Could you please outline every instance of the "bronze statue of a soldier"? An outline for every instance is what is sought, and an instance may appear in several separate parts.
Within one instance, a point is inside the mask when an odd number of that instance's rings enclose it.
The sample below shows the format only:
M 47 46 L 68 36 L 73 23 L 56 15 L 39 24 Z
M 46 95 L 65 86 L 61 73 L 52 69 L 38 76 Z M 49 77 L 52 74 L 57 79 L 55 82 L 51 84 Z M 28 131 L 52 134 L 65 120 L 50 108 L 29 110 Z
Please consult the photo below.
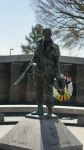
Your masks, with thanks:
M 55 78 L 60 81 L 60 74 L 61 76 L 60 70 L 60 66 L 59 59 L 60 53 L 58 45 L 54 44 L 51 38 L 51 30 L 50 28 L 46 28 L 42 30 L 43 38 L 38 41 L 37 43 L 37 47 L 35 53 L 34 52 L 33 62 L 36 63 L 35 71 L 36 77 L 36 100 L 38 107 L 36 111 L 31 114 L 36 115 L 42 116 L 43 114 L 44 116 L 43 108 L 43 104 L 45 103 L 48 109 L 48 113 L 47 114 L 48 116 L 52 116 L 52 111 L 53 103 L 52 98 L 53 100 L 53 92 L 54 78 Z
M 15 85 L 16 85 L 24 78 L 26 73 L 29 69 L 30 68 L 34 66 L 34 73 L 36 85 L 36 102 L 38 106 L 37 110 L 34 112 L 32 112 L 32 115 L 37 115 L 42 116 L 44 115 L 43 108 L 43 104 L 45 103 L 48 109 L 48 113 L 47 114 L 48 116 L 52 116 L 53 98 L 53 93 L 54 79 L 57 79 L 59 85 L 63 93 L 64 83 L 61 78 L 60 66 L 59 59 L 60 54 L 59 47 L 59 46 L 54 43 L 53 42 L 51 38 L 52 33 L 50 28 L 41 29 L 42 33 L 43 37 L 37 41 L 37 46 L 32 60 L 24 72 L 14 84 Z

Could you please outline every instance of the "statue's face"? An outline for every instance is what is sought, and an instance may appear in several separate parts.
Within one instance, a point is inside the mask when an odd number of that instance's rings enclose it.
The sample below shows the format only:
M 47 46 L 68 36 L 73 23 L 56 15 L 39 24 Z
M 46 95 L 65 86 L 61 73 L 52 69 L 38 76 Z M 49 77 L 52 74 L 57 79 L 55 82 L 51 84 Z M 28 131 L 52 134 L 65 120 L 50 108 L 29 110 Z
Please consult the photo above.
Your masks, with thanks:
M 37 24 L 36 27 L 37 34 L 41 34 L 42 35 L 43 26 L 39 24 Z
M 39 34 L 42 34 L 42 28 L 40 26 L 37 30 L 38 35 Z

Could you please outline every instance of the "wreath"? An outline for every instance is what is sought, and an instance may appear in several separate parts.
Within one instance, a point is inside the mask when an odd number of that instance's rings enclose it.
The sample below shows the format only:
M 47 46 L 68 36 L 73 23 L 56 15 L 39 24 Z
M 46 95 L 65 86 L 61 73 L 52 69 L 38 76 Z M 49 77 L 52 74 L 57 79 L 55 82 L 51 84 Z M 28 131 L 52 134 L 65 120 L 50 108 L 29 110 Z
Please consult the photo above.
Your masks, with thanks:
M 71 98 L 73 90 L 73 86 L 71 81 L 70 80 L 67 84 L 65 81 L 65 86 L 63 90 L 62 89 L 58 90 L 57 90 L 54 85 L 53 89 L 53 96 L 56 100 L 61 101 L 67 101 Z M 64 92 L 61 92 L 62 91 Z

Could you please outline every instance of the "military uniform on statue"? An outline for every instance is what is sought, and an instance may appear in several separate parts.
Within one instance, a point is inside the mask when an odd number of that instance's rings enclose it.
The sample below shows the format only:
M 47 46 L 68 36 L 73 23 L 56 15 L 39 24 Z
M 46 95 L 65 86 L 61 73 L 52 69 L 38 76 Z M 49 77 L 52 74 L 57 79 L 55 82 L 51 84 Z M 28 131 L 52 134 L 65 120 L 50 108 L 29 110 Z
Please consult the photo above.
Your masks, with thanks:
M 51 29 L 47 28 L 45 29 L 43 29 L 43 39 L 40 39 L 37 43 L 37 47 L 35 53 L 34 52 L 33 62 L 36 63 L 35 71 L 36 87 L 36 100 L 38 107 L 36 111 L 31 113 L 33 114 L 31 115 L 37 115 L 42 116 L 44 115 L 43 108 L 43 104 L 45 103 L 47 105 L 48 111 L 47 115 L 50 116 L 52 116 L 52 108 L 54 104 L 53 103 L 53 92 L 54 78 L 60 80 L 60 74 L 61 76 L 60 70 L 60 66 L 59 59 L 60 53 L 58 45 L 54 44 L 51 38 Z M 44 96 L 45 94 L 45 98 Z

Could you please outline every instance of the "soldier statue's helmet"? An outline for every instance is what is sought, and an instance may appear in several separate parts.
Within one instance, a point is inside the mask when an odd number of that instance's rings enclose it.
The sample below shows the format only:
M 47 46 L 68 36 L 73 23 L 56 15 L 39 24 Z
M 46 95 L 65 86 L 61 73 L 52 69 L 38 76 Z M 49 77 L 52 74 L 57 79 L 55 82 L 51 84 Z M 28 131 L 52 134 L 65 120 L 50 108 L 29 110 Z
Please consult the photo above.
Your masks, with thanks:
M 43 35 L 46 35 L 51 36 L 52 34 L 51 29 L 49 28 L 44 28 L 43 31 Z

